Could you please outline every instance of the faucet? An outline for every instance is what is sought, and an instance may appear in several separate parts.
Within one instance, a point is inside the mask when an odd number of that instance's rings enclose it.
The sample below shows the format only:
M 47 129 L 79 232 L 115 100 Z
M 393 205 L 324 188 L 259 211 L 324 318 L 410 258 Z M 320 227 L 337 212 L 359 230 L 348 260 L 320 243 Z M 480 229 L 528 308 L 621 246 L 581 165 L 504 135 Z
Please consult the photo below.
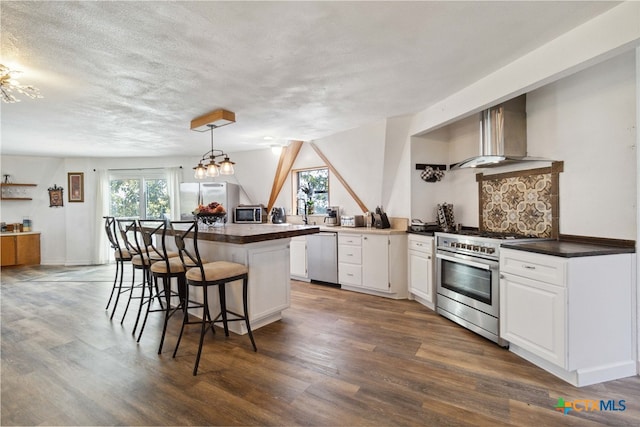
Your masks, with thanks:
M 303 219 L 303 223 L 304 225 L 308 225 L 307 205 L 307 201 L 306 198 L 298 198 L 297 200 L 298 204 L 302 199 L 303 203 L 303 215 L 302 213 Z

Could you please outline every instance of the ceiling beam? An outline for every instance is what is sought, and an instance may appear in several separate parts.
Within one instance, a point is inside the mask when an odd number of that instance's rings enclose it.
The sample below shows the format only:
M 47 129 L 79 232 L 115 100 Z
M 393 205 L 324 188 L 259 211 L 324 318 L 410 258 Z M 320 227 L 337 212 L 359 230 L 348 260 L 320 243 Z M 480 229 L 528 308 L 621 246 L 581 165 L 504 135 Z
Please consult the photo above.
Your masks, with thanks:
M 310 144 L 318 156 L 322 159 L 329 169 L 334 176 L 339 180 L 350 195 L 358 205 L 361 209 L 363 213 L 370 212 L 362 201 L 355 193 L 348 184 L 331 163 L 329 160 L 320 150 L 315 144 L 311 142 Z
M 280 156 L 279 162 L 277 167 L 267 208 L 267 212 L 270 212 L 289 174 L 297 156 L 303 144 L 303 141 L 291 141 L 287 147 L 283 147 Z

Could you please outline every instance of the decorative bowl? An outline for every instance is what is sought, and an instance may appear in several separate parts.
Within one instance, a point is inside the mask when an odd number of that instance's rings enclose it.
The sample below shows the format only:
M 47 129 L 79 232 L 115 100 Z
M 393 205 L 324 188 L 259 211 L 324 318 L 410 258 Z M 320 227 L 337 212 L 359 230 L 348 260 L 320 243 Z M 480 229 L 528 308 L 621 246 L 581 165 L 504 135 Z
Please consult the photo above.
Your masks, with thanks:
M 196 215 L 198 222 L 203 225 L 207 227 L 220 227 L 224 226 L 227 221 L 227 217 L 226 213 L 204 214 L 201 213 Z

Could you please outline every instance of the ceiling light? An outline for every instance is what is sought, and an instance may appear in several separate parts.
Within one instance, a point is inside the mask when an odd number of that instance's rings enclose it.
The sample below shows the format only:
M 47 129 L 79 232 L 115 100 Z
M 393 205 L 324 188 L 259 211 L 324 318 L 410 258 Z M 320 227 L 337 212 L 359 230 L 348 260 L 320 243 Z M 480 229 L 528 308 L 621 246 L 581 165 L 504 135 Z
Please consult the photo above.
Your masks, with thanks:
M 235 114 L 224 110 L 219 110 L 191 121 L 191 129 L 198 131 L 203 126 L 210 131 L 211 137 L 211 149 L 207 153 L 203 154 L 202 158 L 194 169 L 194 177 L 197 179 L 203 179 L 207 177 L 215 177 L 219 175 L 230 175 L 234 174 L 234 162 L 230 161 L 229 156 L 221 150 L 213 149 L 213 130 L 218 127 L 235 122 Z M 218 157 L 224 157 L 223 161 L 217 164 L 215 160 Z M 206 118 L 213 121 L 209 123 L 202 122 Z M 204 163 L 208 160 L 208 163 Z
M 30 85 L 23 85 L 14 79 L 14 75 L 21 72 L 17 70 L 12 70 L 4 65 L 0 64 L 0 94 L 4 103 L 10 103 L 21 102 L 11 92 L 17 92 L 23 94 L 32 99 L 43 98 L 38 89 Z
M 211 126 L 215 128 L 221 127 L 235 122 L 235 113 L 222 109 L 220 109 L 202 116 L 192 120 L 191 123 L 191 130 L 201 132 L 205 132 L 209 130 Z

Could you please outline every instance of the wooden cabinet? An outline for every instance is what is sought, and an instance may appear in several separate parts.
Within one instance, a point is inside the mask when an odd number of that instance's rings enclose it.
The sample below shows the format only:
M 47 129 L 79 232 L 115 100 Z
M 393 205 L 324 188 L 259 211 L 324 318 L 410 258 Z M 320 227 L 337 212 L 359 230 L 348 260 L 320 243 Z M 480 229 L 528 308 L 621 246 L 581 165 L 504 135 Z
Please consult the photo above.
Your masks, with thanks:
M 17 261 L 16 245 L 16 237 L 12 236 L 1 236 L 1 266 L 7 266 L 16 265 Z
M 14 234 L 1 236 L 1 266 L 24 265 L 33 265 L 40 264 L 40 233 L 29 233 L 27 234 Z
M 307 240 L 305 236 L 292 237 L 290 243 L 290 273 L 293 279 L 302 280 L 308 280 Z
M 637 335 L 634 323 L 633 286 L 635 279 L 635 254 L 623 254 L 565 258 L 502 248 L 500 254 L 501 279 L 500 284 L 500 336 L 510 342 L 510 350 L 576 386 L 582 386 L 624 377 L 636 374 L 634 348 Z
M 407 297 L 406 268 L 406 234 L 354 233 L 347 233 L 339 232 L 338 237 L 338 266 L 339 282 L 343 289 L 354 290 L 371 294 L 399 299 Z
M 434 268 L 433 249 L 434 237 L 413 234 L 409 234 L 408 239 L 408 274 L 409 292 L 414 299 L 424 305 L 435 310 Z
M 0 183 L 1 200 L 32 200 L 27 191 L 29 187 L 35 187 L 37 184 L 22 184 L 4 183 Z

